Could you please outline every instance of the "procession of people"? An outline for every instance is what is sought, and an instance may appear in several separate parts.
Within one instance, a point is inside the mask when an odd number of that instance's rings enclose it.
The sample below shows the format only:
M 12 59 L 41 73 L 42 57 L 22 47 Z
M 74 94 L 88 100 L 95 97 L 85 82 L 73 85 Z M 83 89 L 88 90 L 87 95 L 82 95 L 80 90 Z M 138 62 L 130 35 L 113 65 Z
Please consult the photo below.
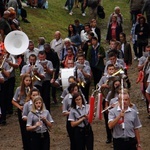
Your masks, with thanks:
M 81 14 L 85 18 L 85 10 L 88 6 L 90 10 L 90 21 L 82 25 L 78 19 L 68 25 L 68 36 L 63 40 L 60 30 L 54 31 L 54 40 L 47 42 L 45 37 L 38 37 L 38 45 L 36 46 L 33 39 L 28 41 L 28 44 L 23 53 L 14 55 L 12 51 L 8 51 L 5 44 L 7 36 L 16 31 L 23 32 L 17 19 L 17 14 L 16 9 L 13 5 L 5 9 L 1 9 L 0 22 L 0 125 L 3 126 L 7 125 L 7 114 L 13 114 L 16 109 L 20 128 L 23 146 L 24 150 L 50 150 L 50 130 L 54 122 L 51 107 L 51 103 L 62 105 L 62 113 L 66 118 L 66 129 L 71 145 L 67 147 L 71 150 L 94 150 L 94 134 L 90 120 L 90 117 L 95 115 L 94 106 L 91 101 L 91 88 L 95 88 L 92 96 L 94 96 L 97 103 L 98 93 L 103 96 L 100 98 L 101 104 L 97 109 L 101 110 L 104 116 L 106 132 L 106 144 L 112 143 L 111 147 L 115 150 L 142 150 L 142 147 L 139 130 L 142 126 L 138 115 L 139 111 L 135 104 L 131 101 L 130 90 L 132 83 L 130 79 L 129 73 L 133 60 L 138 61 L 138 78 L 134 81 L 140 84 L 140 88 L 142 97 L 146 102 L 148 117 L 146 118 L 150 119 L 150 49 L 149 40 L 150 34 L 149 13 L 147 9 L 150 5 L 150 1 L 138 0 L 138 4 L 135 0 L 130 0 L 131 17 L 131 34 L 127 35 L 123 29 L 124 19 L 120 7 L 116 6 L 108 21 L 107 31 L 105 40 L 110 49 L 106 49 L 102 44 L 101 28 L 97 25 L 97 8 L 100 4 L 100 0 L 95 0 L 92 5 L 90 0 L 81 0 L 81 7 L 82 9 Z M 73 15 L 73 10 L 74 0 L 66 1 L 65 8 L 69 10 L 69 15 Z M 29 1 L 29 5 L 36 8 L 39 6 L 43 8 L 46 4 L 38 5 L 37 1 L 33 4 Z M 127 36 L 130 36 L 132 44 L 127 41 Z M 20 81 L 16 88 L 16 79 Z M 21 38 L 16 36 L 17 40 L 22 40 Z M 76 4 L 77 8 L 79 4 L 77 0 Z M 146 17 L 143 15 L 146 10 Z M 16 43 L 13 46 L 10 41 L 10 46 L 13 47 Z M 20 0 L 15 1 L 19 4 Z M 18 75 L 20 76 L 16 76 L 16 70 Z M 26 23 L 28 20 L 25 17 Z M 103 111 L 99 108 L 102 107 Z

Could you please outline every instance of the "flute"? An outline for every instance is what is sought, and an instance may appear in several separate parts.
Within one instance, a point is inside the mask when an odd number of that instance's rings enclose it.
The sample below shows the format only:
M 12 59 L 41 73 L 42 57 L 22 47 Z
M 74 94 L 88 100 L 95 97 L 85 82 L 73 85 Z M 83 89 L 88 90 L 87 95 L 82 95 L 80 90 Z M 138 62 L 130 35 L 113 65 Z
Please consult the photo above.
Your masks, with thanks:
M 100 112 L 103 113 L 112 107 L 112 105 L 118 104 L 118 101 L 115 102 L 102 111 Z
M 42 132 L 42 124 L 40 125 L 41 137 L 42 138 L 44 138 L 44 136 Z M 41 118 L 40 114 L 39 117 L 39 122 L 42 123 Z

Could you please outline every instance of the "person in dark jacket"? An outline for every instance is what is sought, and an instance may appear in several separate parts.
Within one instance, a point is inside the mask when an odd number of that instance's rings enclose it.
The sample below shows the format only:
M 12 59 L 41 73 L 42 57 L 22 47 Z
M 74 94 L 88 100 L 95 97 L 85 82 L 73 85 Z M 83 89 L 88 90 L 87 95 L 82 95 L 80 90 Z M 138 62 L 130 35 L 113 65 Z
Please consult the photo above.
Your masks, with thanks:
M 120 38 L 121 45 L 121 49 L 123 56 L 124 62 L 127 63 L 125 64 L 130 66 L 132 63 L 132 53 L 130 44 L 126 41 L 126 34 L 122 32 L 122 34 L 121 32 L 119 36 Z
M 117 22 L 117 15 L 113 15 L 112 17 L 112 21 L 110 23 L 108 27 L 106 39 L 109 43 L 110 40 L 115 40 L 119 41 L 119 34 L 123 31 L 122 26 L 122 25 Z
M 149 29 L 148 24 L 147 25 L 146 20 L 144 16 L 140 16 L 142 17 L 139 17 L 138 22 L 140 24 L 137 24 L 135 29 L 135 33 L 137 36 L 137 45 L 139 49 L 139 57 L 138 55 L 139 59 L 143 54 L 143 51 L 145 51 L 145 48 L 148 44 L 148 39 L 149 31 L 148 33 Z
M 142 9 L 142 13 L 143 15 L 145 11 L 146 12 L 146 16 L 147 22 L 149 26 L 149 37 L 150 35 L 150 0 L 146 0 Z

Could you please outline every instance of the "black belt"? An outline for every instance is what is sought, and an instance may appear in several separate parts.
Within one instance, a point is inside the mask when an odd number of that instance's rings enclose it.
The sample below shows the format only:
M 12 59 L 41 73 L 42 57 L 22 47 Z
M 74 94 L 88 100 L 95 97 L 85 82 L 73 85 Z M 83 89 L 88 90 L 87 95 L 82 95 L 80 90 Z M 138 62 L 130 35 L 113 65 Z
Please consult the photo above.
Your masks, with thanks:
M 120 141 L 118 140 L 123 141 L 128 141 L 135 140 L 135 137 L 126 137 L 122 138 L 114 138 L 112 139 L 117 140 Z

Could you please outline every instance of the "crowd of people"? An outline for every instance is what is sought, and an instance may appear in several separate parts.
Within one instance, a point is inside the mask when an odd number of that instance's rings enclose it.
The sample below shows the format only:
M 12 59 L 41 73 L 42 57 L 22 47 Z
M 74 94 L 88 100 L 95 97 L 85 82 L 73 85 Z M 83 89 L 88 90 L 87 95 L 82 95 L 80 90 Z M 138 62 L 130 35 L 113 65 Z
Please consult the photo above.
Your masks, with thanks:
M 132 64 L 132 48 L 134 51 L 134 60 L 138 60 L 138 66 L 139 76 L 136 83 L 141 82 L 141 92 L 146 100 L 148 116 L 150 120 L 150 47 L 148 39 L 150 35 L 150 0 L 130 0 L 130 10 L 132 22 L 131 34 L 130 35 L 133 45 L 127 42 L 126 34 L 123 28 L 124 19 L 119 6 L 116 6 L 110 16 L 107 28 L 106 41 L 109 45 L 109 49 L 104 48 L 101 43 L 101 29 L 98 27 L 96 17 L 97 13 L 96 11 L 100 1 L 98 0 L 92 6 L 89 0 L 82 0 L 81 3 L 82 16 L 85 16 L 85 11 L 86 5 L 92 9 L 93 18 L 87 23 L 81 24 L 79 20 L 75 18 L 74 23 L 68 25 L 68 33 L 67 38 L 63 39 L 60 31 L 55 31 L 53 40 L 47 43 L 45 37 L 39 37 L 37 47 L 32 40 L 29 40 L 29 45 L 23 54 L 14 56 L 5 49 L 4 41 L 6 36 L 13 31 L 18 30 L 22 32 L 17 16 L 16 8 L 8 1 L 8 8 L 0 9 L 0 98 L 0 125 L 7 125 L 6 114 L 13 114 L 13 107 L 17 108 L 18 119 L 20 127 L 23 145 L 23 150 L 46 150 L 50 149 L 50 139 L 49 130 L 52 126 L 53 120 L 51 114 L 51 102 L 58 103 L 57 96 L 58 87 L 63 90 L 61 95 L 62 113 L 66 118 L 66 128 L 70 141 L 70 150 L 94 150 L 94 136 L 91 125 L 88 120 L 88 115 L 91 108 L 89 99 L 91 83 L 94 83 L 94 88 L 103 94 L 103 99 L 102 106 L 104 110 L 104 116 L 107 136 L 106 141 L 107 144 L 113 142 L 114 150 L 141 150 L 141 143 L 138 129 L 142 126 L 138 116 L 138 110 L 135 105 L 130 100 L 129 90 L 132 86 L 128 74 L 128 69 Z M 60 78 L 60 72 L 64 69 L 69 70 L 73 68 L 74 72 L 68 78 L 67 86 L 63 86 L 63 78 Z M 69 10 L 69 14 L 72 15 L 74 0 L 67 0 L 65 6 Z M 20 77 L 21 81 L 19 86 L 15 89 L 16 78 L 15 73 L 16 69 L 20 70 Z M 30 7 L 38 7 L 38 1 L 29 1 Z M 24 22 L 28 22 L 26 13 L 22 18 Z M 6 4 L 2 0 L 3 7 Z M 75 6 L 79 6 L 78 0 Z M 146 12 L 146 19 L 143 13 Z M 16 1 L 18 6 L 20 1 Z

